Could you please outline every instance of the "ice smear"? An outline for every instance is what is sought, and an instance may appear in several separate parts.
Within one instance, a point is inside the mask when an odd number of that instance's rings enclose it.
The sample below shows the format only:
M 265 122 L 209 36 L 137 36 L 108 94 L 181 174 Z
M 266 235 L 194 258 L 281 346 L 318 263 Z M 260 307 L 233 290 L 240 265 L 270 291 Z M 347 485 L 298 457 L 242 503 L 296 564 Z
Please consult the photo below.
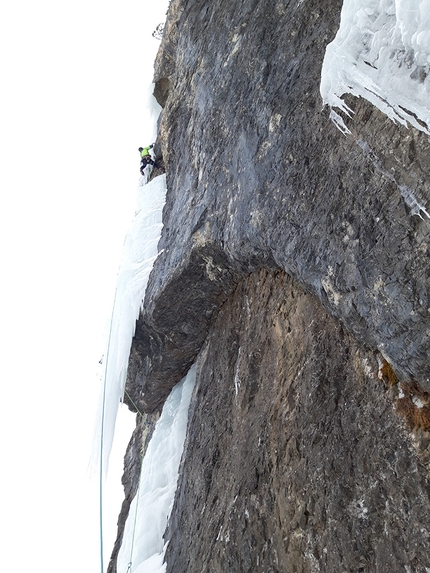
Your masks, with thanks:
M 162 413 L 157 423 L 142 464 L 139 489 L 137 494 L 131 504 L 129 513 L 125 526 L 124 535 L 117 562 L 118 573 L 163 573 L 166 567 L 163 563 L 166 546 L 162 538 L 172 509 L 178 476 L 178 472 L 186 434 L 189 407 L 197 369 L 193 366 L 185 378 L 175 386 L 164 405 Z
M 340 26 L 336 37 L 327 47 L 322 69 L 320 91 L 324 103 L 331 107 L 331 118 L 342 132 L 349 133 L 343 119 L 335 109 L 340 110 L 350 117 L 352 112 L 341 98 L 346 93 L 365 98 L 377 107 L 391 119 L 404 125 L 408 123 L 430 135 L 430 0 L 344 0 L 342 9 Z
M 148 278 L 157 254 L 157 247 L 162 227 L 162 211 L 165 203 L 166 189 L 166 175 L 156 177 L 151 183 L 147 183 L 151 172 L 147 171 L 144 177 L 140 177 L 137 191 L 135 216 L 124 242 L 122 260 L 119 268 L 108 337 L 106 341 L 106 350 L 102 361 L 101 390 L 94 434 L 92 458 L 90 462 L 90 471 L 94 472 L 101 462 L 102 475 L 107 476 L 109 457 L 112 446 L 119 403 L 123 396 L 130 349 L 136 323 L 143 300 Z M 157 122 L 162 109 L 153 95 L 154 84 L 148 84 L 145 96 L 142 100 L 147 133 L 151 133 L 151 139 L 142 145 L 148 145 L 154 142 L 157 134 Z M 136 148 L 136 167 L 138 167 L 138 152 Z
M 123 396 L 130 350 L 136 323 L 143 300 L 148 278 L 158 254 L 157 247 L 162 227 L 162 214 L 166 193 L 166 176 L 162 175 L 138 189 L 137 204 L 135 216 L 124 242 L 123 256 L 118 275 L 107 349 L 104 360 L 103 380 L 105 385 L 102 460 L 103 474 L 107 473 L 109 456 L 112 444 L 118 407 Z M 102 427 L 94 440 L 100 445 Z M 103 402 L 100 406 L 99 419 L 102 419 Z

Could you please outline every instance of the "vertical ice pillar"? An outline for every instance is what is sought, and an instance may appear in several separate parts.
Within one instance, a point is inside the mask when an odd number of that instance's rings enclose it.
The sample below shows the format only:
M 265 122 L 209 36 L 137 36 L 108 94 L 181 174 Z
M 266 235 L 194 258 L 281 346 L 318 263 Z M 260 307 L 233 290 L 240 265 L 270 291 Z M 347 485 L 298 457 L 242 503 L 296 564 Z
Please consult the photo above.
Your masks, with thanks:
M 125 527 L 122 545 L 118 556 L 117 567 L 118 573 L 161 573 L 165 571 L 163 563 L 165 546 L 163 536 L 172 508 L 177 484 L 179 468 L 186 434 L 190 401 L 195 381 L 195 366 L 193 366 L 186 377 L 174 387 L 164 406 L 142 464 L 140 482 L 138 492 L 131 505 Z
M 104 473 L 107 473 L 108 461 L 114 434 L 116 418 L 119 404 L 124 392 L 129 355 L 136 324 L 143 301 L 148 279 L 158 252 L 158 245 L 162 228 L 162 213 L 165 202 L 166 190 L 166 175 L 161 175 L 145 186 L 139 188 L 137 200 L 136 213 L 124 242 L 123 255 L 118 275 L 107 350 L 104 365 L 105 369 L 104 376 L 105 383 L 104 394 L 103 445 L 102 458 Z

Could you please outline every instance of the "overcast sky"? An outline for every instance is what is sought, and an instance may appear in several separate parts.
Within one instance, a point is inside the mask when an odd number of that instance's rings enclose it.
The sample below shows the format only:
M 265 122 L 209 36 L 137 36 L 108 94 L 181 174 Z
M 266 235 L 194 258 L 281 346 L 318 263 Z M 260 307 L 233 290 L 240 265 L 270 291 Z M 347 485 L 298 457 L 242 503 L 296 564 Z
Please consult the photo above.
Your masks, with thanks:
M 99 570 L 98 508 L 97 480 L 90 481 L 87 475 L 100 382 L 99 360 L 104 351 L 104 344 L 124 237 L 132 218 L 139 177 L 138 147 L 151 143 L 152 129 L 146 114 L 147 96 L 152 76 L 153 63 L 159 44 L 151 35 L 156 26 L 165 19 L 167 0 L 153 4 L 145 0 L 104 1 L 80 0 L 68 4 L 52 0 L 25 1 L 3 4 L 0 15 L 1 89 L 0 173 L 1 317 L 2 410 L 0 432 L 2 463 L 0 493 L 3 526 L 1 570 L 88 573 Z M 112 531 L 106 531 L 105 550 L 110 553 L 119 507 L 112 510 Z M 130 431 L 135 419 L 123 412 L 124 424 Z

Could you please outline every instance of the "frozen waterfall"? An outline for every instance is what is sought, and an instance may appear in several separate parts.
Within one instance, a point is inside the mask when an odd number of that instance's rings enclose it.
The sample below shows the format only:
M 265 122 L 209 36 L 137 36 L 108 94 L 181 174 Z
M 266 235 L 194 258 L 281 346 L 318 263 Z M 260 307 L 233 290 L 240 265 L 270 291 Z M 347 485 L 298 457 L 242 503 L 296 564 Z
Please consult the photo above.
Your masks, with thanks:
M 102 429 L 103 434 L 101 459 L 104 473 L 107 472 L 108 462 L 115 429 L 115 423 L 119 404 L 123 396 L 130 350 L 136 323 L 142 305 L 149 276 L 158 253 L 157 247 L 162 227 L 162 211 L 165 203 L 166 187 L 166 176 L 162 175 L 153 179 L 150 183 L 139 187 L 135 217 L 124 241 L 123 257 L 117 279 L 117 283 L 106 355 L 104 361 L 104 397 L 102 405 L 103 419 Z M 102 436 L 96 436 L 98 444 Z
M 343 133 L 350 133 L 337 109 L 350 116 L 352 111 L 341 98 L 346 93 L 365 98 L 393 120 L 405 125 L 409 123 L 425 133 L 430 133 L 430 0 L 344 0 L 342 9 L 340 26 L 335 38 L 327 47 L 323 64 L 320 88 L 323 102 L 331 107 L 331 119 Z
M 142 464 L 140 482 L 138 492 L 131 505 L 125 527 L 123 540 L 118 557 L 117 566 L 118 573 L 164 573 L 166 566 L 163 562 L 165 547 L 163 535 L 172 509 L 187 426 L 189 405 L 195 381 L 195 366 L 193 366 L 186 377 L 174 387 L 164 405 L 161 416 L 157 423 Z

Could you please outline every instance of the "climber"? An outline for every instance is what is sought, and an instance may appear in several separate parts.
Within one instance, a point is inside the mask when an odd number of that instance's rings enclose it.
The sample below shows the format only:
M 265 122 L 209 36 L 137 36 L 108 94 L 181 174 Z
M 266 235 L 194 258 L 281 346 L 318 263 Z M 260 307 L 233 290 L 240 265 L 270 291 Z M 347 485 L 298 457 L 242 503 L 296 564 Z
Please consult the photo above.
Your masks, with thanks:
M 150 165 L 154 167 L 154 168 L 158 168 L 159 166 L 155 160 L 152 157 L 150 153 L 150 149 L 154 148 L 152 143 L 151 145 L 144 148 L 140 147 L 139 152 L 141 156 L 141 162 L 140 171 L 143 176 L 143 172 L 147 165 Z

